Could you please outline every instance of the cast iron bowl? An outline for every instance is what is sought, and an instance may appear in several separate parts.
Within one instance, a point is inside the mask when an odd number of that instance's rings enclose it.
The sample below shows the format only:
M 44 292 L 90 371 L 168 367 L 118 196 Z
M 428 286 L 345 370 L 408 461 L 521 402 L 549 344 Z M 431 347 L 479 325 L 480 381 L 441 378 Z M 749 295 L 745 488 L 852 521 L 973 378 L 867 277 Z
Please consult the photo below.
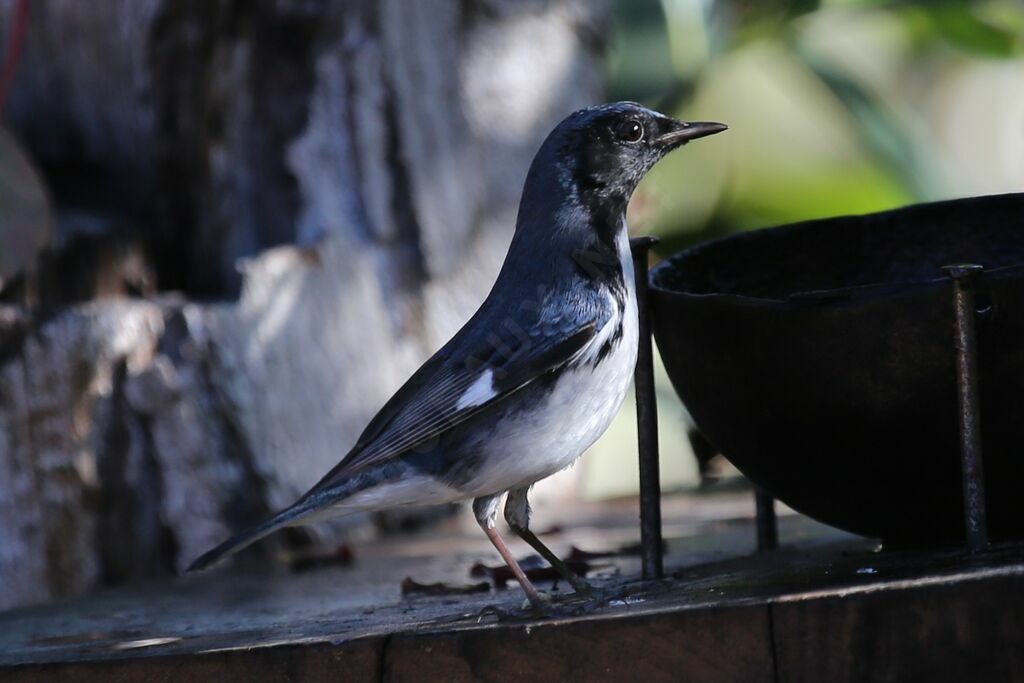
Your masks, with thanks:
M 963 520 L 951 282 L 940 268 L 948 264 L 976 263 L 987 268 L 977 288 L 981 427 L 989 529 L 994 539 L 1024 535 L 1024 193 L 919 205 L 871 215 L 825 219 L 747 233 L 699 245 L 661 262 L 651 273 L 651 302 L 655 338 L 673 385 L 697 423 L 721 452 L 752 480 L 795 509 L 827 524 L 899 545 L 928 545 L 962 540 Z

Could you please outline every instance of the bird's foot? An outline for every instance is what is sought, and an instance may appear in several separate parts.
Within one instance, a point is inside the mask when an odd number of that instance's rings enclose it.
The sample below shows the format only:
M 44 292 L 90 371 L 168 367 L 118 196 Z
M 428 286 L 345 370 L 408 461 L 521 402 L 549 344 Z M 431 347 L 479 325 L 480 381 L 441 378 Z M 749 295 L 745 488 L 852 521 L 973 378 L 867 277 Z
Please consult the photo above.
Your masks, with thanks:
M 527 596 L 522 605 L 522 609 L 531 611 L 538 616 L 550 616 L 553 604 L 551 598 L 547 595 L 535 590 L 527 592 Z

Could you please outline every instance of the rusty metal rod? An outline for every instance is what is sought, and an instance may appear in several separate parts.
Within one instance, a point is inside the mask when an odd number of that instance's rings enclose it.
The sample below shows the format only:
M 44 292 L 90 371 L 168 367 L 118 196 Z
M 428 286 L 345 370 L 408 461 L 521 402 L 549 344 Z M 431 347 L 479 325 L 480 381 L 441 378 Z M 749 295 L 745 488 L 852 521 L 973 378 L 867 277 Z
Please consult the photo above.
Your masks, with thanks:
M 958 410 L 960 423 L 961 453 L 964 506 L 965 534 L 968 551 L 974 553 L 983 550 L 988 542 L 987 521 L 981 439 L 976 327 L 976 283 L 983 270 L 983 266 L 971 264 L 945 266 L 945 271 L 953 282 L 955 318 L 954 333 L 956 353 L 956 368 L 958 391 Z
M 754 484 L 757 544 L 758 552 L 778 548 L 778 537 L 777 518 L 775 508 L 775 500 L 773 496 L 758 486 Z
M 639 458 L 641 549 L 643 579 L 659 579 L 663 577 L 663 570 L 659 459 L 657 420 L 657 407 L 654 380 L 653 353 L 648 295 L 648 262 L 649 250 L 658 240 L 653 237 L 638 237 L 630 240 L 635 274 L 639 329 L 639 344 L 634 378 L 636 396 Z

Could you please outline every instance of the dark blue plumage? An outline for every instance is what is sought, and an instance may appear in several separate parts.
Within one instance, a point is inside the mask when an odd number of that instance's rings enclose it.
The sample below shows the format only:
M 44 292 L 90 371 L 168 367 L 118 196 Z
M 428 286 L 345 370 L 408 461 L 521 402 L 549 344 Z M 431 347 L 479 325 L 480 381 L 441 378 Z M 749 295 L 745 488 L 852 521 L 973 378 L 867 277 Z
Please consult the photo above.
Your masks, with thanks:
M 542 598 L 522 574 L 492 524 L 502 495 L 509 492 L 505 515 L 511 526 L 582 592 L 587 584 L 569 570 L 528 530 L 528 486 L 572 463 L 605 430 L 625 395 L 635 362 L 637 335 L 633 276 L 625 219 L 626 204 L 640 179 L 664 154 L 689 140 L 726 129 L 720 124 L 679 122 L 632 103 L 616 103 L 577 111 L 557 126 L 539 149 L 526 178 L 513 241 L 491 293 L 467 324 L 408 380 L 370 423 L 349 453 L 295 504 L 268 521 L 229 540 L 198 559 L 189 569 L 201 569 L 280 527 L 356 511 L 403 505 L 439 503 L 472 498 L 481 525 L 536 605 Z

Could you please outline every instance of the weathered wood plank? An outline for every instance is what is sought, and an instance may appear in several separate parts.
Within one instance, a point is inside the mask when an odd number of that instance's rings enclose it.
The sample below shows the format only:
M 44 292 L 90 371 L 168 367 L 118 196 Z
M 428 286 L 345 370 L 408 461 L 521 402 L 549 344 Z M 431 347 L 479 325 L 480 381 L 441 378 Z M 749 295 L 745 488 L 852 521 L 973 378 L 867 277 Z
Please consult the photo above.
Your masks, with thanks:
M 956 552 L 875 552 L 864 541 L 837 545 L 801 548 L 690 566 L 662 583 L 638 584 L 636 560 L 615 559 L 621 571 L 594 578 L 601 600 L 584 604 L 562 595 L 556 597 L 554 618 L 539 620 L 520 610 L 523 595 L 517 590 L 458 596 L 403 598 L 398 595 L 399 578 L 412 574 L 464 579 L 474 553 L 454 553 L 462 559 L 378 556 L 346 569 L 327 569 L 296 574 L 223 574 L 115 591 L 69 602 L 0 613 L 0 680 L 54 680 L 54 676 L 91 680 L 248 679 L 233 676 L 266 674 L 272 680 L 296 680 L 329 671 L 338 677 L 364 680 L 357 672 L 390 681 L 619 680 L 770 681 L 951 681 L 1024 680 L 1024 546 L 999 546 L 979 561 Z M 669 555 L 669 567 L 679 567 L 686 552 Z
M 3 672 L 2 680 L 13 683 L 178 683 L 185 681 L 196 683 L 248 683 L 262 681 L 317 683 L 335 683 L 339 681 L 373 682 L 380 679 L 380 667 L 383 639 L 376 639 L 340 646 L 325 643 L 257 648 L 250 650 L 234 650 L 177 656 L 140 658 L 131 660 L 60 664 L 55 666 L 29 666 Z
M 613 619 L 572 621 L 428 635 L 412 634 L 395 635 L 388 643 L 384 660 L 384 681 L 398 683 L 434 680 L 455 683 L 474 681 L 499 682 L 525 681 L 681 681 L 756 683 L 774 681 L 767 605 L 697 610 L 681 610 L 664 614 L 619 615 Z
M 1024 681 L 1024 577 L 1019 573 L 989 576 L 984 573 L 958 581 L 934 582 L 910 580 L 902 589 L 862 590 L 836 595 L 800 596 L 775 602 L 771 610 L 780 682 L 881 683 L 911 681 L 947 682 L 982 681 Z

